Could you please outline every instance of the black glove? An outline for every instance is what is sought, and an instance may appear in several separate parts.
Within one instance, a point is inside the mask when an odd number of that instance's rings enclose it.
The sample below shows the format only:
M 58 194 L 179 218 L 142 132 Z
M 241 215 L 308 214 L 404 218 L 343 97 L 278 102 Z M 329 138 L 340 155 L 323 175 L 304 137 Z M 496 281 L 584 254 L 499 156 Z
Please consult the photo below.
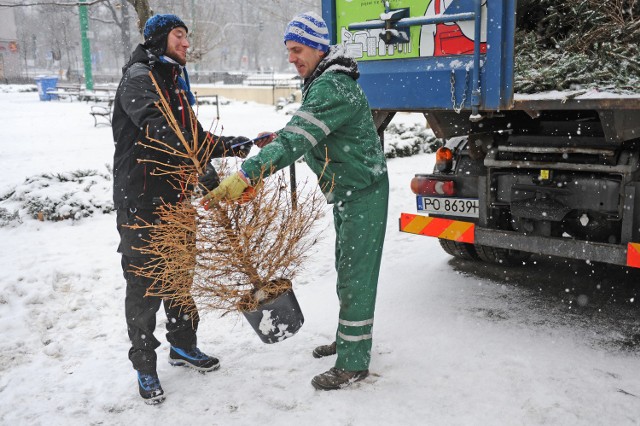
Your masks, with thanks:
M 238 136 L 236 137 L 228 137 L 223 140 L 224 145 L 225 149 L 231 152 L 235 156 L 242 158 L 246 158 L 254 143 L 248 138 L 243 136 Z
M 198 180 L 200 185 L 207 193 L 211 191 L 219 186 L 220 180 L 218 175 L 213 165 L 209 163 L 206 168 L 205 173 L 200 176 Z

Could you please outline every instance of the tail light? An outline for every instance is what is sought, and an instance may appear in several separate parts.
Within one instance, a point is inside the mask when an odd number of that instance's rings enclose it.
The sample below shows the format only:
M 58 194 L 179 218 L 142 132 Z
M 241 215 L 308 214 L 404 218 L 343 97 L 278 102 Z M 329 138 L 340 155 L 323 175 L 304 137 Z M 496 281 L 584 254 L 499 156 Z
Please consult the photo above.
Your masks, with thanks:
M 435 166 L 437 171 L 443 172 L 447 172 L 452 169 L 453 161 L 453 154 L 450 149 L 445 147 L 440 147 L 436 152 L 436 161 Z
M 415 176 L 411 181 L 411 189 L 416 195 L 431 196 L 440 196 L 444 195 L 449 196 L 455 195 L 455 186 L 453 181 L 447 180 L 437 180 L 422 176 Z

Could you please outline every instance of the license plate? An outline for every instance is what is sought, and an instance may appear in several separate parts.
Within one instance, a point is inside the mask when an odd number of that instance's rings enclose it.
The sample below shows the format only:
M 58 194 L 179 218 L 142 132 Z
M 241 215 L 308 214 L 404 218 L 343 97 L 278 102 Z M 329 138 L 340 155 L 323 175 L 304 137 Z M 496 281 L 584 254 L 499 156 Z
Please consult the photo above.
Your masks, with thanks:
M 453 198 L 445 197 L 429 197 L 417 196 L 417 207 L 419 211 L 423 211 L 427 213 L 432 213 L 442 215 L 457 216 L 472 217 L 477 218 L 479 215 L 479 203 L 478 199 Z

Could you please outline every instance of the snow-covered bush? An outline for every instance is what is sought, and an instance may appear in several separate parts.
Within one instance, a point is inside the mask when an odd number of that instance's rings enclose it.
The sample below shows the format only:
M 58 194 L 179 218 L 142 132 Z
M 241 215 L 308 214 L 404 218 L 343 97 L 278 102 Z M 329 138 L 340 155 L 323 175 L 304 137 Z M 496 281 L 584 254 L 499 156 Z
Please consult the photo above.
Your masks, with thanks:
M 301 105 L 299 102 L 291 102 L 289 103 L 283 104 L 278 106 L 277 104 L 276 109 L 276 110 L 285 115 L 293 115 L 297 112 Z
M 35 219 L 55 221 L 67 219 L 75 220 L 90 216 L 96 213 L 107 213 L 113 210 L 113 204 L 111 199 L 112 189 L 110 173 L 100 173 L 94 170 L 78 170 L 78 171 L 54 174 L 43 174 L 30 177 L 7 194 L 0 198 L 0 226 L 6 226 L 17 221 L 23 216 L 28 216 Z
M 0 92 L 5 93 L 11 93 L 32 92 L 37 92 L 38 90 L 36 84 L 6 84 L 4 85 L 0 85 Z
M 14 224 L 22 223 L 21 222 L 18 211 L 15 211 L 12 212 L 4 208 L 0 207 L 0 227 L 5 227 Z
M 442 141 L 434 136 L 432 131 L 420 124 L 398 124 L 392 123 L 385 129 L 384 142 L 385 154 L 386 158 L 406 157 L 421 153 L 432 153 L 438 148 L 442 146 Z

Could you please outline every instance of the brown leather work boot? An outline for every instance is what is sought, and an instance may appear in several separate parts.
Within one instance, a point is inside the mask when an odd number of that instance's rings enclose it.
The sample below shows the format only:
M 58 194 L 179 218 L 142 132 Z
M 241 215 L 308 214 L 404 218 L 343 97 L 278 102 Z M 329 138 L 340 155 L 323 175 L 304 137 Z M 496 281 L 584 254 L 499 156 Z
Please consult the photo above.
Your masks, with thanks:
M 335 355 L 336 353 L 336 343 L 335 341 L 329 345 L 323 345 L 316 347 L 313 351 L 313 357 L 316 358 L 320 358 L 328 356 Z
M 334 367 L 327 371 L 314 377 L 311 382 L 314 388 L 320 390 L 335 390 L 344 388 L 367 377 L 369 373 L 369 370 L 350 371 L 339 369 Z

